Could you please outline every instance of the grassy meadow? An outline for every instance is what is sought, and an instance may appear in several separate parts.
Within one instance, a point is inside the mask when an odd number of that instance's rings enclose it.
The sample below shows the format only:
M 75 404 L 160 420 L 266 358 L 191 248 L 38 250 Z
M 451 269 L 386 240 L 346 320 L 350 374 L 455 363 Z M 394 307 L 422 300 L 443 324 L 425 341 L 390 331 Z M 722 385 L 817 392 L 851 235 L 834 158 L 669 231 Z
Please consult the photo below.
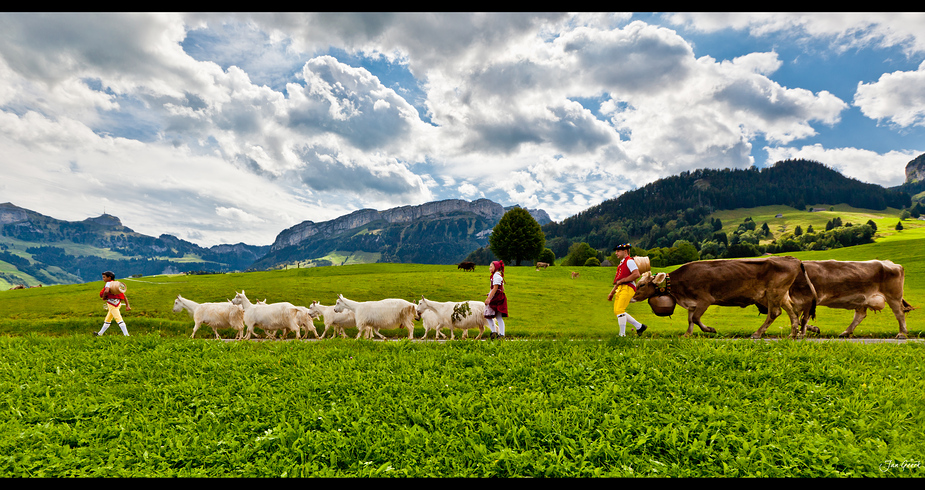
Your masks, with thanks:
M 340 293 L 352 300 L 365 301 L 392 297 L 415 301 L 423 296 L 434 301 L 483 300 L 488 290 L 487 268 L 479 266 L 475 272 L 464 272 L 451 265 L 392 264 L 359 264 L 229 274 L 156 276 L 125 279 L 132 310 L 123 313 L 132 334 L 155 333 L 164 336 L 190 335 L 193 322 L 186 312 L 172 313 L 173 299 L 179 294 L 196 302 L 221 302 L 233 297 L 236 291 L 244 291 L 251 300 L 285 301 L 306 306 L 315 300 L 330 306 Z M 612 336 L 618 327 L 607 298 L 614 272 L 613 268 L 552 266 L 545 270 L 510 266 L 505 269 L 510 316 L 506 321 L 507 334 L 521 338 L 576 338 L 599 339 Z M 0 292 L 0 334 L 24 335 L 31 332 L 47 335 L 85 334 L 98 329 L 106 312 L 98 296 L 101 282 Z M 906 272 L 905 299 L 914 306 L 925 306 L 925 226 L 914 228 L 912 223 L 905 230 L 878 238 L 877 243 L 818 252 L 797 252 L 789 254 L 807 260 L 837 259 L 850 260 L 888 259 L 904 266 Z M 704 323 L 717 329 L 719 337 L 748 337 L 764 322 L 756 307 L 734 308 L 713 306 L 704 316 Z M 645 302 L 628 306 L 630 314 L 650 327 L 645 335 L 656 338 L 677 336 L 687 330 L 686 312 L 678 307 L 672 317 L 656 317 Z M 877 313 L 871 312 L 855 331 L 856 337 L 894 337 L 899 329 L 889 309 Z M 851 321 L 853 311 L 820 308 L 815 324 L 823 337 L 837 336 Z M 919 310 L 906 314 L 910 337 L 925 337 L 925 323 Z M 766 333 L 771 338 L 787 337 L 790 326 L 779 317 Z M 407 335 L 400 330 L 382 332 L 397 338 Z M 200 329 L 196 336 L 210 338 L 211 329 Z M 417 321 L 415 337 L 423 335 L 423 327 Z M 581 274 L 576 279 L 570 278 L 573 271 Z M 316 328 L 323 328 L 322 321 L 316 321 Z M 709 336 L 694 328 L 697 335 Z M 232 337 L 230 330 L 222 335 Z
M 922 309 L 906 315 L 911 343 L 872 343 L 791 341 L 787 324 L 779 318 L 768 331 L 769 342 L 747 339 L 763 321 L 756 308 L 710 308 L 703 321 L 720 333 L 678 338 L 686 329 L 686 314 L 679 308 L 671 318 L 654 317 L 646 303 L 629 305 L 629 313 L 650 326 L 644 336 L 620 338 L 607 295 L 615 269 L 595 267 L 506 268 L 510 313 L 506 334 L 517 341 L 408 342 L 403 331 L 383 331 L 397 340 L 388 343 L 339 339 L 310 342 L 216 342 L 205 326 L 191 341 L 192 318 L 170 311 L 177 293 L 198 302 L 224 301 L 243 289 L 251 300 L 333 304 L 338 294 L 360 301 L 392 297 L 443 301 L 482 300 L 488 289 L 487 267 L 464 273 L 453 266 L 406 264 L 361 264 L 262 272 L 127 278 L 132 311 L 124 313 L 132 337 L 124 338 L 114 325 L 102 339 L 93 337 L 105 314 L 98 292 L 103 282 L 0 292 L 0 477 L 923 477 L 925 454 L 925 322 Z M 913 306 L 925 306 L 925 227 L 909 219 L 897 234 L 885 216 L 875 244 L 791 255 L 804 259 L 889 259 L 906 267 L 905 297 Z M 893 338 L 898 328 L 890 310 L 869 315 L 855 332 L 856 337 Z M 834 338 L 850 322 L 853 312 L 820 308 L 816 322 L 822 337 Z M 730 215 L 727 227 L 742 220 Z M 416 339 L 424 332 L 416 321 Z

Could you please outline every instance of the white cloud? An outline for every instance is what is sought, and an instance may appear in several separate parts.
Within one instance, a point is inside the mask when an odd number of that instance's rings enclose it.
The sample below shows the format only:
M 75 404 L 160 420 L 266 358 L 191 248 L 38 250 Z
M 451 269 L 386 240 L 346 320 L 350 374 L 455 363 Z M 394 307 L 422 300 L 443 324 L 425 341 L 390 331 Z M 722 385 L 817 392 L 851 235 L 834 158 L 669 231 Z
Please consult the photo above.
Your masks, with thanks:
M 915 71 L 886 73 L 882 75 L 878 81 L 868 84 L 859 82 L 853 105 L 857 105 L 865 116 L 875 119 L 887 119 L 896 124 L 903 127 L 912 126 L 925 126 L 925 61 Z
M 503 203 L 543 208 L 559 220 L 627 190 L 691 168 L 746 167 L 753 164 L 752 146 L 759 136 L 774 145 L 802 143 L 818 135 L 818 125 L 839 125 L 847 104 L 826 90 L 783 86 L 772 79 L 785 65 L 774 50 L 745 52 L 729 61 L 695 56 L 691 43 L 676 31 L 621 14 L 434 14 L 200 14 L 0 15 L 0 146 L 5 174 L 26 186 L 3 185 L 4 200 L 69 220 L 99 214 L 101 203 L 131 227 L 157 236 L 167 228 L 199 243 L 215 244 L 223 236 L 265 245 L 281 230 L 303 220 L 323 221 L 365 206 L 380 209 L 436 199 L 488 197 Z M 823 20 L 812 16 L 693 16 L 671 18 L 708 31 L 724 24 L 759 34 L 797 28 L 805 35 L 825 35 L 844 44 L 863 40 L 916 46 L 905 21 L 864 23 L 847 15 Z M 867 116 L 909 127 L 923 122 L 919 71 L 885 74 L 878 82 L 860 85 L 854 102 Z M 773 149 L 769 154 L 834 154 L 807 144 L 800 149 Z M 32 186 L 46 193 L 42 200 L 25 191 Z
M 897 186 L 903 183 L 905 179 L 905 165 L 923 151 L 921 150 L 896 150 L 881 154 L 868 150 L 853 148 L 824 148 L 820 143 L 796 148 L 767 148 L 769 159 L 769 163 L 789 159 L 806 159 L 820 162 L 838 171 L 844 175 L 866 182 L 878 184 L 887 187 Z
M 685 25 L 704 32 L 714 32 L 726 29 L 745 30 L 758 37 L 774 33 L 784 33 L 799 37 L 828 39 L 835 50 L 859 49 L 870 46 L 883 47 L 902 46 L 908 55 L 925 51 L 925 38 L 922 27 L 925 22 L 925 14 L 918 12 L 842 12 L 820 13 L 681 13 L 665 15 L 668 20 L 677 25 Z

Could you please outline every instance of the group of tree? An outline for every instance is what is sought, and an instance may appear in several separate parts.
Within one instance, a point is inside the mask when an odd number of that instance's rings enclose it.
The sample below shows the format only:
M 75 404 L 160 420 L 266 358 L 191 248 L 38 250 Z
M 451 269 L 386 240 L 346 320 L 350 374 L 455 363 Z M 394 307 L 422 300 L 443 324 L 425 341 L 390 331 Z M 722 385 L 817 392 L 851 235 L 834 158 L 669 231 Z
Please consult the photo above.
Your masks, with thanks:
M 825 231 L 816 232 L 810 224 L 805 231 L 800 227 L 769 242 L 773 235 L 767 222 L 759 224 L 748 217 L 730 233 L 723 232 L 723 223 L 717 218 L 705 219 L 716 210 L 785 204 L 800 210 L 806 210 L 806 203 L 823 202 L 846 203 L 854 207 L 881 210 L 887 207 L 910 208 L 905 212 L 912 217 L 925 213 L 920 202 L 913 206 L 907 193 L 848 178 L 820 163 L 804 160 L 786 160 L 764 169 L 748 169 L 698 170 L 663 179 L 582 212 L 559 223 L 550 223 L 540 228 L 525 210 L 506 214 L 494 229 L 490 239 L 490 247 L 473 251 L 466 260 L 485 264 L 496 256 L 516 265 L 525 260 L 538 260 L 540 252 L 548 251 L 549 256 L 565 256 L 561 264 L 569 266 L 598 265 L 614 255 L 605 256 L 615 244 L 633 241 L 638 245 L 637 254 L 649 256 L 653 267 L 663 267 L 701 259 L 749 257 L 769 253 L 836 248 L 872 242 L 876 230 L 873 220 L 861 225 L 843 224 L 839 216 L 827 222 Z
M 785 160 L 765 169 L 701 169 L 662 179 L 591 208 L 560 222 L 543 225 L 548 247 L 558 256 L 564 256 L 574 243 L 585 242 L 595 249 L 608 250 L 617 243 L 634 242 L 645 248 L 669 248 L 680 239 L 695 244 L 710 239 L 716 230 L 715 223 L 705 221 L 706 217 L 718 210 L 745 208 L 769 205 L 788 205 L 800 210 L 806 209 L 806 203 L 830 202 L 848 204 L 855 207 L 882 210 L 889 206 L 899 209 L 911 207 L 911 199 L 908 193 L 862 182 L 844 176 L 820 163 L 806 160 Z

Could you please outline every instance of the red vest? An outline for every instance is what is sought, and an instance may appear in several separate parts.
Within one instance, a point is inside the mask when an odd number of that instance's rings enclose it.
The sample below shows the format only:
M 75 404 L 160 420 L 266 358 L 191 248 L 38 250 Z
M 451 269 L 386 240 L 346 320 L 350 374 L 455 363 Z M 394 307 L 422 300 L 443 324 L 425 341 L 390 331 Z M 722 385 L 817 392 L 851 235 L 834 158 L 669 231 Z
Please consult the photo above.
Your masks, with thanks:
M 614 280 L 614 285 L 619 280 L 629 277 L 632 274 L 627 265 L 627 263 L 632 257 L 627 257 L 618 265 L 616 274 Z M 636 289 L 636 283 L 632 281 L 624 284 L 633 288 L 634 292 Z

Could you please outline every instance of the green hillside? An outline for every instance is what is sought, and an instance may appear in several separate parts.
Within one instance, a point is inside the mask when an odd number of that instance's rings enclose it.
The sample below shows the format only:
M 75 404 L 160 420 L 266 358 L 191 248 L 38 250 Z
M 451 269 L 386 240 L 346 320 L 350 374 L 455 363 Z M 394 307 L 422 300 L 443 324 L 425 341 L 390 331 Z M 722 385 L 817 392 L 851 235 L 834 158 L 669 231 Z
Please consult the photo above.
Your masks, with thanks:
M 479 266 L 475 272 L 462 272 L 454 266 L 414 264 L 362 264 L 255 272 L 206 275 L 149 276 L 126 280 L 133 310 L 125 315 L 132 333 L 156 332 L 166 336 L 186 336 L 191 331 L 192 321 L 187 314 L 170 311 L 177 293 L 198 302 L 222 302 L 243 289 L 251 300 L 285 301 L 308 306 L 313 300 L 332 305 L 338 294 L 360 301 L 397 297 L 416 302 L 422 295 L 434 301 L 482 300 L 487 292 L 487 269 Z M 507 287 L 511 311 L 507 330 L 514 336 L 540 338 L 599 338 L 612 335 L 616 326 L 606 295 L 610 288 L 614 269 L 606 267 L 554 267 L 539 272 L 530 267 L 507 267 Z M 98 328 L 105 311 L 97 295 L 101 282 L 0 292 L 0 333 L 20 335 L 32 332 L 50 335 L 86 334 Z M 886 230 L 897 218 L 885 215 L 874 219 L 883 222 L 876 243 L 821 251 L 789 253 L 803 259 L 824 259 L 855 260 L 888 259 L 904 266 L 906 271 L 905 297 L 913 306 L 925 307 L 925 222 L 906 219 L 904 231 Z M 716 327 L 721 336 L 749 336 L 763 321 L 756 308 L 711 308 L 704 317 L 705 324 Z M 670 318 L 655 317 L 645 303 L 630 305 L 630 313 L 651 327 L 646 334 L 655 337 L 673 337 L 687 330 L 686 315 L 680 311 Z M 898 330 L 892 313 L 870 314 L 855 332 L 860 337 L 894 337 Z M 815 324 L 821 328 L 823 336 L 835 336 L 849 324 L 853 312 L 823 308 Z M 909 335 L 920 338 L 925 332 L 921 310 L 908 314 Z M 770 337 L 786 337 L 790 331 L 780 319 L 767 331 Z M 728 215 L 731 222 L 740 216 L 763 216 L 776 210 L 751 209 Z M 870 216 L 865 210 L 836 210 L 844 219 Z M 581 272 L 578 279 L 571 279 L 571 271 Z M 424 333 L 418 321 L 416 337 Z M 671 271 L 674 266 L 653 271 Z M 212 335 L 201 330 L 200 337 Z
M 71 284 L 97 280 L 103 270 L 112 270 L 120 277 L 174 272 L 243 270 L 264 254 L 269 247 L 250 246 L 242 243 L 204 248 L 173 236 L 164 234 L 158 237 L 147 236 L 122 225 L 119 218 L 106 214 L 99 217 L 73 222 L 55 219 L 8 203 L 0 203 L 0 289 L 8 289 L 15 285 L 33 286 L 55 284 Z
M 720 211 L 769 206 L 783 206 L 798 210 L 811 209 L 813 203 L 843 203 L 854 208 L 881 210 L 911 207 L 910 195 L 901 190 L 885 188 L 846 177 L 821 163 L 804 160 L 785 160 L 763 169 L 701 169 L 662 179 L 599 204 L 561 222 L 544 225 L 548 246 L 558 258 L 564 256 L 572 243 L 585 242 L 595 249 L 609 252 L 616 243 L 631 242 L 644 249 L 672 247 L 677 240 L 685 240 L 700 249 L 703 242 L 713 240 L 714 228 L 707 217 Z
M 808 206 L 805 210 L 798 210 L 788 206 L 767 206 L 720 211 L 715 212 L 706 218 L 707 222 L 718 218 L 724 226 L 720 229 L 728 235 L 733 234 L 740 223 L 749 217 L 759 228 L 763 223 L 767 223 L 772 235 L 762 238 L 761 242 L 768 243 L 785 236 L 791 236 L 798 225 L 805 233 L 811 225 L 817 231 L 825 230 L 827 222 L 839 217 L 844 224 L 863 225 L 870 220 L 876 224 L 875 240 L 897 234 L 895 228 L 900 219 L 901 210 L 890 208 L 878 210 L 855 208 L 845 204 L 834 204 L 819 203 Z M 916 228 L 923 225 L 925 221 L 913 220 L 903 220 L 903 227 Z M 813 209 L 823 209 L 820 211 L 810 211 Z
M 262 269 L 306 265 L 338 265 L 377 262 L 447 264 L 460 262 L 472 251 L 487 244 L 487 238 L 477 236 L 481 232 L 492 229 L 497 221 L 472 213 L 453 213 L 446 215 L 428 216 L 407 222 L 390 223 L 380 220 L 330 235 L 319 234 L 305 239 L 297 244 L 271 251 L 250 266 L 255 269 Z

